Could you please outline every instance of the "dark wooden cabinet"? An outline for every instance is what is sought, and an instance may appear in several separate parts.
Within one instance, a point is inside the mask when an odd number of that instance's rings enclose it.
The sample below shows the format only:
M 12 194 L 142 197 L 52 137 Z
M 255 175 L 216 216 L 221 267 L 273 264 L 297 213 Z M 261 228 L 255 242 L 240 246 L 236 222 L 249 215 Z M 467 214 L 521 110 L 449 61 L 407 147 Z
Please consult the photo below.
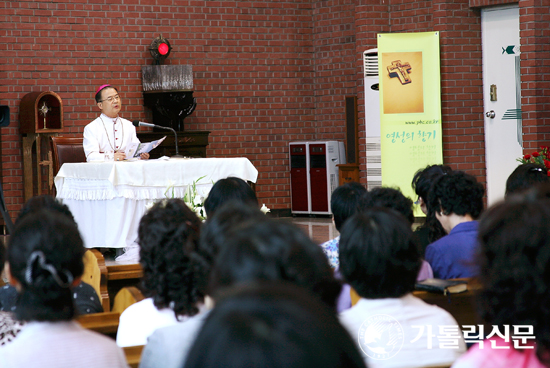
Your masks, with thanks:
M 36 195 L 52 193 L 53 183 L 53 165 L 51 148 L 49 142 L 50 137 L 63 131 L 63 104 L 61 98 L 55 92 L 49 91 L 33 92 L 27 94 L 21 99 L 19 111 L 20 129 L 22 136 L 24 179 L 24 191 L 25 201 Z
M 346 183 L 353 182 L 360 182 L 359 175 L 359 165 L 357 164 L 339 164 L 337 166 L 339 170 L 339 185 L 342 185 Z
M 20 132 L 24 134 L 35 133 L 56 133 L 63 131 L 63 106 L 61 98 L 55 93 L 51 91 L 45 91 L 43 92 L 32 92 L 25 95 L 20 102 Z
M 182 131 L 177 133 L 179 154 L 185 157 L 199 157 L 206 158 L 206 149 L 208 142 L 209 131 Z M 175 155 L 175 137 L 172 131 L 164 131 L 162 132 L 138 132 L 137 135 L 141 142 L 148 142 L 156 140 L 166 136 L 166 139 L 156 148 L 150 152 L 150 157 L 153 159 L 165 156 L 171 156 Z

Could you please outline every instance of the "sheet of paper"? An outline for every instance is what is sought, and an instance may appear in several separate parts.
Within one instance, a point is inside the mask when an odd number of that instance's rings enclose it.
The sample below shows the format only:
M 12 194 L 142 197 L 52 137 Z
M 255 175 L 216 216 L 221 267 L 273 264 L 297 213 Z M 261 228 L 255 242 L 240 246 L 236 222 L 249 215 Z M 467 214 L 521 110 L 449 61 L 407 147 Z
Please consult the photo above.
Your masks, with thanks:
M 127 148 L 125 152 L 126 158 L 129 159 L 133 158 L 138 157 L 143 153 L 148 153 L 162 143 L 166 137 L 165 135 L 163 138 L 151 142 L 145 143 L 131 143 Z

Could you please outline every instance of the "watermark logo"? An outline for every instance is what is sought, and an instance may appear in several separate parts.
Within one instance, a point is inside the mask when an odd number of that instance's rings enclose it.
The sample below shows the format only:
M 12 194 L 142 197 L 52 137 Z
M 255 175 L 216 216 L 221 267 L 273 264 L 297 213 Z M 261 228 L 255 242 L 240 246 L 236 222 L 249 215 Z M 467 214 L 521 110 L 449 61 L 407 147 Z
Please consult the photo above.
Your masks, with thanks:
M 385 360 L 394 357 L 401 349 L 404 343 L 404 332 L 400 323 L 394 318 L 388 315 L 380 314 L 368 317 L 361 325 L 358 334 L 358 343 L 363 352 L 369 357 L 376 360 Z

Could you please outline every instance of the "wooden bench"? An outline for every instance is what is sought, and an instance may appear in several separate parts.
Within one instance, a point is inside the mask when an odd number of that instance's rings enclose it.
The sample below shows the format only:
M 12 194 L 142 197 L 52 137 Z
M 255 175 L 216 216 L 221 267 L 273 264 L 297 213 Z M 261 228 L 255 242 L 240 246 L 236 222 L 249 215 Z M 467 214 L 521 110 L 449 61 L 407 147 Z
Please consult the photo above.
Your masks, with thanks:
M 124 352 L 128 363 L 131 368 L 138 368 L 140 361 L 142 352 L 144 348 L 144 345 L 137 345 L 139 346 L 135 346 L 123 347 Z
M 88 249 L 84 255 L 84 271 L 82 277 L 82 281 L 87 283 L 93 287 L 100 299 L 104 312 L 110 311 L 110 299 L 107 286 L 108 274 L 108 270 L 105 264 L 105 260 L 102 254 L 96 249 Z
M 82 281 L 87 283 L 93 287 L 100 298 L 105 313 L 111 310 L 111 304 L 116 294 L 124 287 L 137 285 L 143 275 L 142 266 L 138 263 L 121 263 L 114 261 L 106 261 L 104 257 L 100 251 L 96 249 L 89 249 L 85 252 L 84 259 L 85 268 L 82 277 Z
M 136 287 L 125 287 L 120 290 L 114 298 L 115 302 L 113 307 L 113 311 L 100 313 L 89 314 L 78 316 L 76 320 L 83 327 L 109 336 L 115 338 L 118 329 L 120 316 L 123 311 L 130 305 L 136 302 L 144 299 L 142 294 Z
M 133 279 L 140 279 L 143 275 L 143 271 L 141 265 L 138 263 L 130 264 L 122 263 L 118 263 L 114 261 L 110 261 L 106 263 L 107 271 L 107 279 L 110 281 L 114 280 Z
M 82 315 L 77 317 L 76 321 L 83 327 L 109 336 L 115 338 L 119 323 L 120 313 L 116 312 L 104 312 L 102 313 L 97 313 Z
M 475 299 L 477 293 L 481 290 L 481 286 L 477 280 L 473 279 L 456 279 L 459 280 L 464 280 L 468 282 L 468 290 L 465 292 L 445 295 L 423 291 L 414 291 L 413 295 L 425 301 L 426 303 L 436 305 L 449 312 L 456 320 L 459 326 L 481 324 L 480 319 L 478 316 Z
M 429 304 L 436 305 L 450 313 L 455 319 L 459 326 L 481 324 L 480 320 L 477 313 L 477 309 L 475 303 L 475 296 L 481 289 L 481 285 L 474 279 L 456 279 L 459 280 L 464 280 L 468 282 L 468 290 L 465 292 L 445 295 L 423 291 L 413 291 L 413 295 L 421 299 Z M 360 298 L 352 287 L 350 293 L 353 306 Z
M 115 312 L 122 313 L 125 309 L 131 305 L 144 299 L 143 295 L 139 289 L 133 286 L 128 287 L 124 287 L 115 295 L 112 311 Z

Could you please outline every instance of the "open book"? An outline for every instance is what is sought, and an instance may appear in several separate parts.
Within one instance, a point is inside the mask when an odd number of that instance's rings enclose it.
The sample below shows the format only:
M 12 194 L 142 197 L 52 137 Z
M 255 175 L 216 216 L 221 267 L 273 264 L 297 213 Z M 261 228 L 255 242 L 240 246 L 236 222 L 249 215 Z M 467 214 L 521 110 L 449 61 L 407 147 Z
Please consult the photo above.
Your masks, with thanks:
M 162 143 L 166 137 L 165 135 L 163 138 L 151 142 L 145 143 L 131 143 L 127 148 L 125 152 L 126 159 L 138 158 L 143 153 L 148 153 Z

